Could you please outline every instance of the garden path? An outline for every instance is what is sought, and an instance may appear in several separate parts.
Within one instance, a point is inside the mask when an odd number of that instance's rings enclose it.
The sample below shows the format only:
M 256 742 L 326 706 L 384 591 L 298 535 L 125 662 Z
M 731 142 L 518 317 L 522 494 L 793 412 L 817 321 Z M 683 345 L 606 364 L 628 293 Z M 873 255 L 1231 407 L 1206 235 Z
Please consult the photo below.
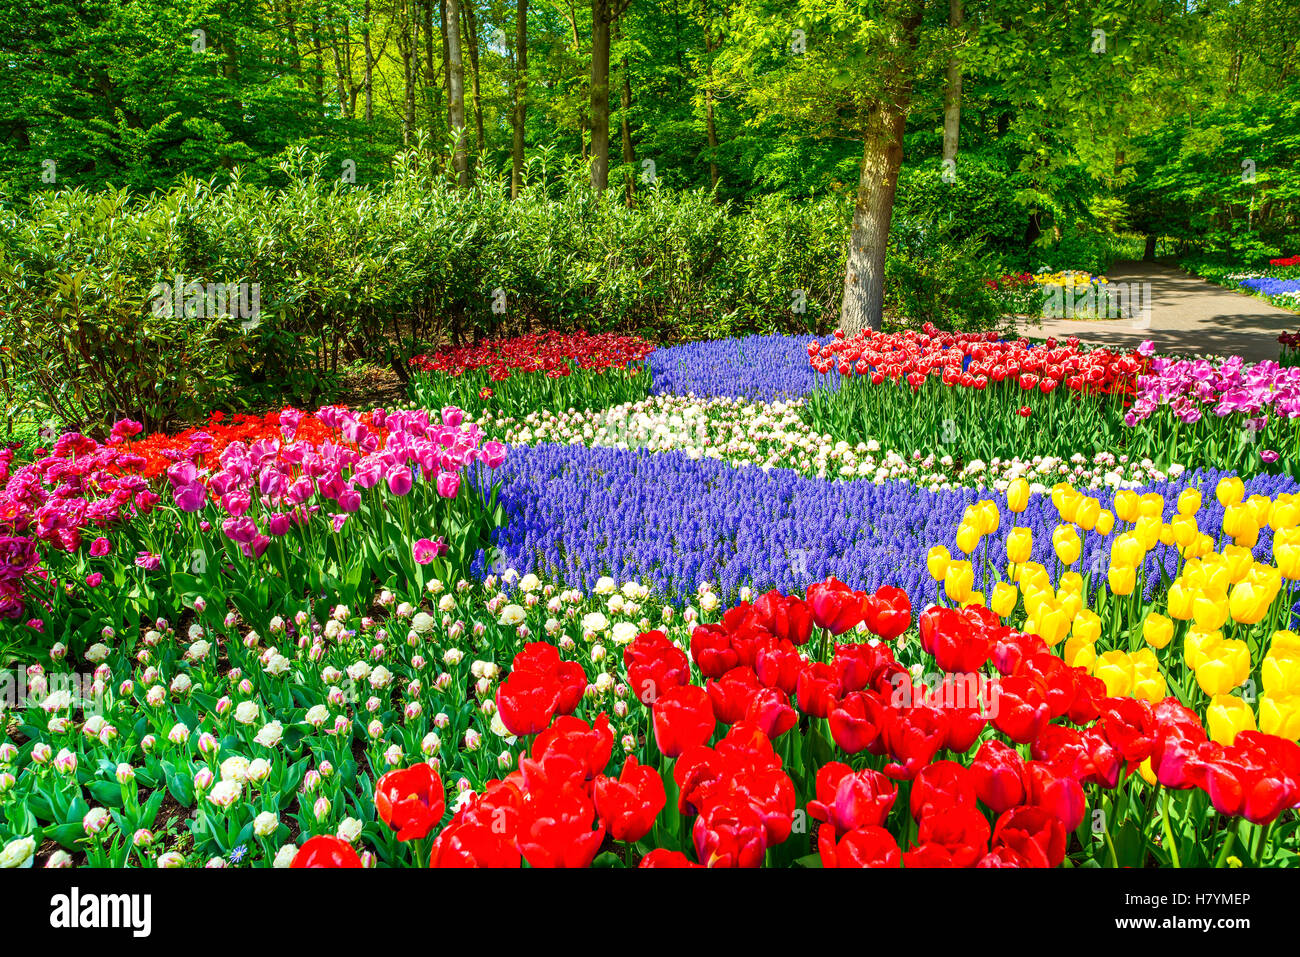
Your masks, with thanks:
M 1146 318 L 1102 320 L 1045 319 L 1040 325 L 1024 322 L 1019 329 L 1028 336 L 1078 337 L 1089 344 L 1133 348 L 1150 338 L 1161 352 L 1192 354 L 1241 355 L 1249 361 L 1279 358 L 1278 334 L 1300 329 L 1300 315 L 1255 298 L 1213 284 L 1166 263 L 1119 261 L 1106 276 L 1110 282 L 1150 282 L 1152 306 Z

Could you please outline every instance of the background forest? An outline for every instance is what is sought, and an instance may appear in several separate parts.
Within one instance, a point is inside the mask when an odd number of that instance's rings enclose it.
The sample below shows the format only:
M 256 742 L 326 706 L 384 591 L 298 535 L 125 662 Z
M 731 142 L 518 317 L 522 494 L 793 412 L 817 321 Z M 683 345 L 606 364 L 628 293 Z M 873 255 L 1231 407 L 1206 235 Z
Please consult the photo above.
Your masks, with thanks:
M 1042 2 L 1035 0 L 626 0 L 482 2 L 478 0 L 95 0 L 33 4 L 0 0 L 0 337 L 10 389 L 20 380 L 64 421 L 90 421 L 110 408 L 155 422 L 196 413 L 262 382 L 318 398 L 349 361 L 377 361 L 402 376 L 411 353 L 432 343 L 539 327 L 638 330 L 662 341 L 757 331 L 811 332 L 930 321 L 949 328 L 993 328 L 1008 311 L 986 281 L 1028 269 L 1105 271 L 1114 259 L 1161 255 L 1247 267 L 1296 251 L 1300 222 L 1300 7 L 1277 0 Z M 160 316 L 148 308 L 159 282 L 258 284 L 261 320 L 242 326 L 225 315 Z

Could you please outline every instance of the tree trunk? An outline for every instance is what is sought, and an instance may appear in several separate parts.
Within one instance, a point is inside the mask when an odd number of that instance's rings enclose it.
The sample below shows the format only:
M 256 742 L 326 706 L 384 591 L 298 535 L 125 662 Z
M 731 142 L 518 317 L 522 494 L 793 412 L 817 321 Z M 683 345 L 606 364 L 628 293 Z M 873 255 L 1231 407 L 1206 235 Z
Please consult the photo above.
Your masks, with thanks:
M 622 154 L 622 159 L 625 166 L 631 167 L 636 160 L 630 130 L 629 114 L 631 105 L 631 92 L 629 62 L 625 53 L 622 60 L 622 78 L 620 104 L 620 123 Z M 628 207 L 632 205 L 635 189 L 635 174 L 629 171 L 626 183 L 626 200 Z
M 609 148 L 609 66 L 610 48 L 611 0 L 592 0 L 592 14 L 593 22 L 590 89 L 591 151 L 590 171 L 592 187 L 598 192 L 603 192 L 608 184 Z
M 373 98 L 373 77 L 375 60 L 372 51 L 370 30 L 372 21 L 371 6 L 371 0 L 366 0 L 364 7 L 363 36 L 363 42 L 365 61 L 363 84 L 364 94 L 364 120 L 367 125 L 372 125 L 374 121 Z
M 464 71 L 460 47 L 459 16 L 459 0 L 446 0 L 449 77 L 449 105 L 450 123 L 456 142 L 453 158 L 453 165 L 457 175 L 457 183 L 462 188 L 468 187 L 469 177 L 465 130 Z
M 468 48 L 471 72 L 472 98 L 475 116 L 477 139 L 477 149 L 480 156 L 485 152 L 485 141 L 482 108 L 481 104 L 477 25 L 472 0 L 468 0 L 463 6 L 465 25 L 465 35 Z
M 524 161 L 527 88 L 527 18 L 528 0 L 517 0 L 515 49 L 515 80 L 513 92 L 513 125 L 511 197 L 517 199 L 522 188 L 522 173 Z
M 1145 261 L 1154 261 L 1156 257 L 1157 245 L 1157 241 L 1158 237 L 1154 234 L 1148 234 L 1145 238 L 1145 245 L 1143 259 Z
M 717 161 L 718 140 L 715 123 L 712 61 L 712 53 L 716 45 L 713 38 L 711 26 L 708 17 L 707 0 L 703 5 L 706 74 L 705 105 L 706 132 L 709 151 L 709 163 L 711 190 L 716 192 L 720 177 Z
M 958 147 L 962 94 L 962 76 L 960 64 L 954 51 L 947 62 L 944 110 L 943 143 L 943 159 L 955 161 Z M 949 28 L 955 34 L 963 24 L 962 0 L 949 0 Z
M 866 124 L 864 152 L 848 254 L 839 327 L 850 335 L 868 328 L 879 330 L 883 318 L 884 276 L 889 231 L 903 154 L 903 137 L 907 108 L 910 100 L 912 71 L 911 56 L 916 48 L 924 4 L 912 4 L 909 17 L 899 25 L 903 33 L 899 50 L 894 53 L 897 59 L 887 79 L 881 97 L 870 110 Z

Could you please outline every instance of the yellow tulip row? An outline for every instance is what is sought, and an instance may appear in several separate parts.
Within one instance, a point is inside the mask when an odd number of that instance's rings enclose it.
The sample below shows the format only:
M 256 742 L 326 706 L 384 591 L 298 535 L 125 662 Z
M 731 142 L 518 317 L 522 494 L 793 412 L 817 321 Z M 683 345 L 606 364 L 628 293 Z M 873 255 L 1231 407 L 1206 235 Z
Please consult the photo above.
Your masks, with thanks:
M 1271 628 L 1273 620 L 1290 612 L 1291 584 L 1300 579 L 1300 495 L 1246 496 L 1240 478 L 1220 480 L 1214 494 L 1226 511 L 1220 533 L 1233 539 L 1216 551 L 1216 538 L 1197 527 L 1202 495 L 1193 488 L 1180 493 L 1174 518 L 1164 523 L 1164 497 L 1124 490 L 1115 495 L 1113 513 L 1095 499 L 1061 482 L 1050 491 L 1061 521 L 1052 534 L 1053 552 L 1063 567 L 1055 588 L 1047 568 L 1031 559 L 1034 537 L 1030 528 L 1012 526 L 1005 541 L 1009 566 L 987 595 L 974 589 L 975 567 L 970 559 L 956 559 L 941 545 L 930 550 L 926 566 L 950 602 L 963 605 L 983 603 L 1007 621 L 1023 603 L 1023 630 L 1038 634 L 1068 662 L 1102 679 L 1110 695 L 1162 700 L 1170 690 L 1157 653 L 1169 646 L 1186 621 L 1181 661 L 1207 699 L 1206 720 L 1215 740 L 1229 741 L 1242 729 L 1255 729 L 1252 641 L 1260 643 L 1254 628 L 1269 618 L 1270 644 L 1259 669 L 1264 692 L 1258 699 L 1258 730 L 1300 740 L 1300 636 Z M 1182 562 L 1165 595 L 1167 615 L 1148 607 L 1141 623 L 1142 649 L 1096 649 L 1104 630 L 1102 617 L 1087 606 L 1091 583 L 1071 567 L 1078 562 L 1087 532 L 1110 536 L 1119 522 L 1126 526 L 1115 535 L 1106 572 L 1109 595 L 1099 589 L 1098 599 L 1112 608 L 1111 641 L 1120 638 L 1119 600 L 1128 596 L 1134 625 L 1141 609 L 1139 577 L 1148 554 L 1159 544 L 1176 547 Z M 967 508 L 955 538 L 958 550 L 970 557 L 1001 526 L 997 504 L 986 500 Z M 1273 565 L 1255 560 L 1252 550 L 1264 526 L 1274 530 Z M 1010 511 L 1017 514 L 1027 508 L 1029 488 L 1018 479 L 1007 492 Z M 1191 683 L 1177 682 L 1186 699 Z M 1233 637 L 1225 637 L 1222 629 L 1230 624 Z M 1175 656 L 1164 663 L 1170 669 L 1179 660 Z

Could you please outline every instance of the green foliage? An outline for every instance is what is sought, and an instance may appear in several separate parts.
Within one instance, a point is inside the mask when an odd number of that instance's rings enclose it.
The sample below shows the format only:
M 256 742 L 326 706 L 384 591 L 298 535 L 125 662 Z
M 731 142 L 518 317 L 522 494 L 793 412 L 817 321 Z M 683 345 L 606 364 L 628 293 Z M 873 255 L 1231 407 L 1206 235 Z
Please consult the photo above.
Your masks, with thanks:
M 984 250 L 979 236 L 956 237 L 951 228 L 895 217 L 886 263 L 886 304 L 892 306 L 892 319 L 898 325 L 919 325 L 928 322 L 943 330 L 978 331 L 1000 328 L 1005 322 L 1004 299 L 988 286 L 986 280 L 999 274 L 997 259 Z

